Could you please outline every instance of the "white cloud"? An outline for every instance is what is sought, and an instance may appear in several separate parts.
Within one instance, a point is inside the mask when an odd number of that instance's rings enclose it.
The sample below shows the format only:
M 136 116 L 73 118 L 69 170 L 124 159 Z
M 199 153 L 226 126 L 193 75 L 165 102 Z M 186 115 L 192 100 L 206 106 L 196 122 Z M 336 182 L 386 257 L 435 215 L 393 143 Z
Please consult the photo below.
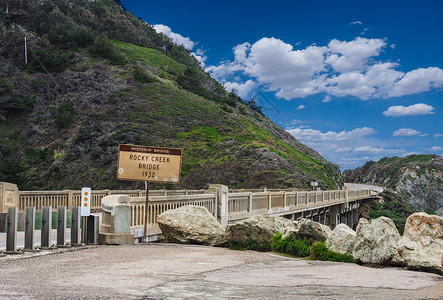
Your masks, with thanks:
M 201 49 L 196 49 L 198 50 L 194 53 L 190 53 L 200 62 L 202 67 L 206 66 L 205 65 L 205 62 L 207 58 L 206 54 L 205 56 L 205 51 Z
M 153 27 L 156 31 L 156 32 L 165 34 L 167 36 L 172 39 L 174 43 L 178 45 L 182 45 L 186 48 L 190 50 L 192 50 L 195 44 L 189 37 L 183 37 L 182 35 L 172 32 L 171 28 L 165 25 L 161 24 L 155 24 L 157 25 L 153 25 Z
M 443 70 L 439 68 L 435 67 L 430 67 L 428 68 L 421 68 L 413 70 L 405 74 L 400 80 L 395 83 L 394 87 L 388 94 L 389 97 L 408 95 L 431 90 L 431 88 L 437 88 L 443 86 Z
M 323 134 L 321 131 L 312 129 L 304 129 L 300 127 L 297 128 L 286 130 L 291 134 L 298 140 L 302 142 L 333 142 L 347 140 L 351 140 L 356 138 L 365 136 L 370 135 L 377 132 L 372 128 L 365 127 L 361 128 L 357 128 L 350 131 L 343 131 L 339 132 L 329 131 Z
M 387 149 L 382 147 L 362 146 L 354 149 L 353 152 L 362 152 L 376 154 L 383 153 L 383 155 L 403 154 L 407 152 L 406 150 L 401 148 L 399 149 Z
M 441 151 L 443 150 L 443 148 L 439 146 L 438 146 L 434 146 L 430 148 L 428 148 L 425 150 L 432 151 L 436 151 L 434 152 Z
M 172 31 L 172 29 L 168 26 L 161 24 L 155 24 L 157 25 L 153 25 L 153 27 L 158 33 L 162 33 L 171 38 L 174 43 L 178 45 L 182 45 L 184 47 L 189 50 L 193 50 L 194 46 L 195 48 L 196 43 L 192 41 L 189 37 L 184 37 L 181 35 Z M 191 53 L 195 58 L 198 62 L 200 62 L 202 67 L 205 67 L 205 62 L 207 58 L 203 49 L 197 49 L 196 51 Z
M 375 153 L 379 153 L 384 151 L 384 148 L 380 147 L 379 148 L 375 147 L 367 146 L 360 146 L 362 147 L 358 147 L 353 150 L 355 152 L 364 152 Z
M 357 20 L 358 21 L 354 21 L 349 24 L 352 25 L 358 25 L 356 24 L 361 25 L 362 25 L 362 22 Z
M 334 151 L 337 153 L 344 152 L 348 152 L 352 150 L 352 147 L 346 147 L 342 148 L 338 148 Z
M 434 134 L 434 138 L 438 138 L 443 137 L 443 134 Z
M 324 157 L 329 160 L 339 164 L 342 170 L 349 168 L 354 168 L 369 160 L 378 160 L 383 157 L 395 155 L 400 156 L 405 156 L 415 153 L 402 149 L 404 141 L 390 140 L 383 140 L 372 137 L 377 132 L 372 128 L 366 127 L 358 128 L 348 131 L 335 132 L 333 131 L 325 132 L 300 126 L 292 129 L 285 130 L 292 134 L 296 139 L 317 151 Z
M 371 57 L 379 55 L 381 50 L 385 45 L 384 39 L 368 39 L 359 37 L 349 42 L 341 41 L 334 39 L 327 45 L 330 52 L 325 61 L 325 63 L 331 65 L 334 70 L 342 73 L 362 69 Z
M 307 106 L 303 105 L 299 105 L 297 108 L 297 110 L 300 110 L 305 108 Z
M 421 115 L 433 114 L 434 107 L 431 106 L 423 103 L 420 103 L 409 106 L 405 107 L 406 106 L 393 106 L 389 107 L 387 111 L 386 111 L 382 113 L 386 116 L 392 116 L 396 117 L 400 116 Z
M 256 88 L 257 84 L 252 80 L 249 80 L 244 83 L 231 82 L 227 82 L 223 83 L 223 84 L 225 88 L 228 92 L 234 91 L 236 95 L 237 95 L 242 98 L 246 98 L 249 94 L 250 92 Z
M 330 102 L 332 99 L 330 95 L 326 95 L 326 96 L 323 100 L 324 103 Z
M 413 129 L 407 128 L 402 128 L 393 132 L 393 136 L 414 136 L 422 134 L 420 133 L 422 132 Z
M 431 90 L 443 86 L 443 70 L 436 67 L 420 68 L 406 72 L 397 71 L 398 63 L 379 61 L 375 60 L 388 45 L 384 39 L 371 39 L 358 37 L 351 41 L 342 41 L 335 38 L 323 47 L 312 45 L 302 49 L 297 49 L 281 40 L 274 38 L 262 38 L 253 44 L 247 43 L 240 44 L 233 48 L 235 59 L 231 61 L 223 61 L 217 66 L 211 66 L 206 69 L 213 77 L 222 82 L 234 81 L 235 75 L 241 73 L 255 79 L 258 85 L 262 86 L 264 90 L 275 92 L 277 97 L 287 99 L 300 98 L 319 93 L 326 93 L 326 102 L 330 100 L 329 96 L 335 96 L 339 97 L 352 96 L 365 100 L 376 98 L 388 98 L 412 94 Z

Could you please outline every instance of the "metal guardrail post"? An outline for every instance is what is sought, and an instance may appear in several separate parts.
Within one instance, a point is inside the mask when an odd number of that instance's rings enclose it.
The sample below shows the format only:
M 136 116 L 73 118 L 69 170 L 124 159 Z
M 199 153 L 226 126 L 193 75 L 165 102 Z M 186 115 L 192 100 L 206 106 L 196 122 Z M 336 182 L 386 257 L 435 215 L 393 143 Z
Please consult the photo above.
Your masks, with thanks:
M 66 206 L 59 206 L 57 209 L 57 218 L 58 222 L 57 227 L 57 247 L 65 247 L 67 246 L 66 241 L 66 228 L 67 210 Z
M 80 207 L 78 206 L 73 206 L 71 209 L 72 214 L 71 215 L 71 245 L 75 246 L 80 245 L 81 245 L 81 222 Z
M 91 215 L 87 217 L 87 240 L 86 244 L 99 244 L 99 217 L 94 215 Z
M 35 207 L 25 207 L 25 240 L 24 251 L 28 251 L 32 252 L 36 251 L 40 251 L 41 250 L 35 248 L 35 240 L 34 236 L 35 230 Z
M 8 209 L 7 222 L 7 234 L 6 245 L 6 249 L 5 253 L 8 254 L 16 254 L 21 253 L 17 251 L 17 228 L 18 208 L 16 207 L 9 207 Z
M 50 206 L 43 206 L 42 209 L 42 219 L 41 240 L 41 248 L 44 249 L 52 249 L 51 241 L 52 221 L 52 207 Z

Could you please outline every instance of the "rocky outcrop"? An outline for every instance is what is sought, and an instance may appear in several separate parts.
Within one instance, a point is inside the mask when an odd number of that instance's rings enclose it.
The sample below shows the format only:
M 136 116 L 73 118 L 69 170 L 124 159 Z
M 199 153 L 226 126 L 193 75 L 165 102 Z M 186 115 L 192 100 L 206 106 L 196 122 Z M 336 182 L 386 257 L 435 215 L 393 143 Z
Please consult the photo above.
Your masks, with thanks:
M 306 238 L 312 241 L 325 241 L 331 233 L 331 229 L 327 226 L 311 220 L 307 219 L 300 219 L 297 223 L 296 227 L 296 231 L 293 232 L 292 235 L 298 238 Z
M 403 215 L 405 220 L 412 212 L 427 211 L 434 211 L 441 216 L 443 216 L 443 186 L 441 183 L 443 180 L 443 157 L 436 155 L 428 154 L 426 155 L 412 155 L 404 157 L 386 157 L 381 159 L 377 162 L 371 161 L 367 162 L 364 166 L 351 170 L 346 170 L 343 174 L 346 182 L 364 183 L 382 186 L 389 190 L 395 191 L 402 200 L 406 202 L 405 208 L 412 208 L 412 211 L 400 209 L 398 204 L 390 206 L 383 207 L 383 209 L 388 211 L 392 210 Z
M 415 213 L 408 217 L 406 223 L 403 237 L 400 240 L 397 248 L 398 254 L 402 261 L 409 267 L 415 269 L 423 269 L 427 270 L 431 269 L 443 274 L 443 217 L 422 213 Z
M 188 205 L 172 210 L 167 210 L 157 217 L 157 222 L 166 240 L 166 241 L 176 243 L 188 243 L 208 245 L 213 246 L 220 245 L 226 242 L 225 231 L 213 216 L 205 207 Z
M 328 249 L 332 251 L 338 252 L 343 254 L 347 254 L 352 256 L 355 244 L 356 238 L 356 232 L 349 227 L 345 224 L 339 224 L 334 228 L 329 236 L 326 241 Z
M 369 221 L 365 219 L 361 218 L 357 226 L 356 233 L 356 241 L 352 255 L 354 259 L 363 263 L 386 265 L 390 264 L 397 251 L 397 244 L 400 239 L 400 235 L 391 219 L 385 217 L 381 217 Z
M 279 232 L 284 234 L 288 231 L 296 230 L 294 223 L 290 220 L 282 217 L 260 216 L 256 216 L 235 224 L 229 225 L 226 230 L 227 237 L 229 241 L 234 241 L 242 243 L 246 243 L 250 240 L 253 240 L 258 243 L 268 243 L 273 235 Z

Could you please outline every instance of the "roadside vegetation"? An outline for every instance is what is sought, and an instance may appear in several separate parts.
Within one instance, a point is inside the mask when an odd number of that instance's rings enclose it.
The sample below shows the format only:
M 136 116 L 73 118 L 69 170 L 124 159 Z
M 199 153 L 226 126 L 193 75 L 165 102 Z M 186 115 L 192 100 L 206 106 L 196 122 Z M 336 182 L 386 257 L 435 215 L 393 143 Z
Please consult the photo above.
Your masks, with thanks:
M 327 261 L 353 263 L 355 263 L 354 259 L 349 255 L 335 252 L 328 249 L 325 242 L 310 242 L 307 238 L 301 239 L 290 236 L 284 237 L 282 233 L 276 233 L 270 240 L 268 243 L 257 243 L 256 241 L 250 240 L 245 244 L 237 242 L 230 242 L 229 249 L 236 250 L 251 250 L 263 252 L 268 252 L 272 251 L 293 257 Z

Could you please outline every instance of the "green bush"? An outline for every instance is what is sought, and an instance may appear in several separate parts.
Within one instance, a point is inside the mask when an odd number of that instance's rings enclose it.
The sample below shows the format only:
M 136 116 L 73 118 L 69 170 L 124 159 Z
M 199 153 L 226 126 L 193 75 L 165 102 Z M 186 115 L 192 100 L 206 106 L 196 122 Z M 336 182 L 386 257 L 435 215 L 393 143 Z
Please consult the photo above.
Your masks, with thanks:
M 70 55 L 62 51 L 55 50 L 55 48 L 45 41 L 39 43 L 38 47 L 34 48 L 32 54 L 32 58 L 28 68 L 30 71 L 37 72 L 46 72 L 46 70 L 49 72 L 60 72 L 67 68 L 70 62 Z
M 61 103 L 61 104 L 57 110 L 57 115 L 55 119 L 55 122 L 58 128 L 60 129 L 64 128 L 68 128 L 70 124 L 74 118 L 77 114 L 76 110 L 74 109 L 72 101 L 66 100 Z
M 123 65 L 127 63 L 127 60 L 125 56 L 110 43 L 108 39 L 104 38 L 97 38 L 94 43 L 90 46 L 89 45 L 89 50 L 93 55 L 104 58 L 108 59 L 111 64 L 118 65 Z
M 335 252 L 328 249 L 325 242 L 316 242 L 312 245 L 311 250 L 311 258 L 313 259 L 325 261 L 342 262 L 350 263 L 354 263 L 355 262 L 352 256 L 345 254 Z
M 302 239 L 298 239 L 294 237 L 289 236 L 282 239 L 282 233 L 276 233 L 271 239 L 271 245 L 273 250 L 277 252 L 288 254 L 293 256 L 302 257 L 306 257 L 310 255 L 310 243 L 306 238 Z
M 93 44 L 95 42 L 96 38 L 95 34 L 90 30 L 84 28 L 80 28 L 80 29 L 73 31 L 68 34 L 70 41 L 72 41 L 76 45 L 83 48 Z
M 270 243 L 259 243 L 251 239 L 248 239 L 246 243 L 244 243 L 237 241 L 231 241 L 228 246 L 229 249 L 234 250 L 251 250 L 263 252 L 268 252 L 272 250 Z

